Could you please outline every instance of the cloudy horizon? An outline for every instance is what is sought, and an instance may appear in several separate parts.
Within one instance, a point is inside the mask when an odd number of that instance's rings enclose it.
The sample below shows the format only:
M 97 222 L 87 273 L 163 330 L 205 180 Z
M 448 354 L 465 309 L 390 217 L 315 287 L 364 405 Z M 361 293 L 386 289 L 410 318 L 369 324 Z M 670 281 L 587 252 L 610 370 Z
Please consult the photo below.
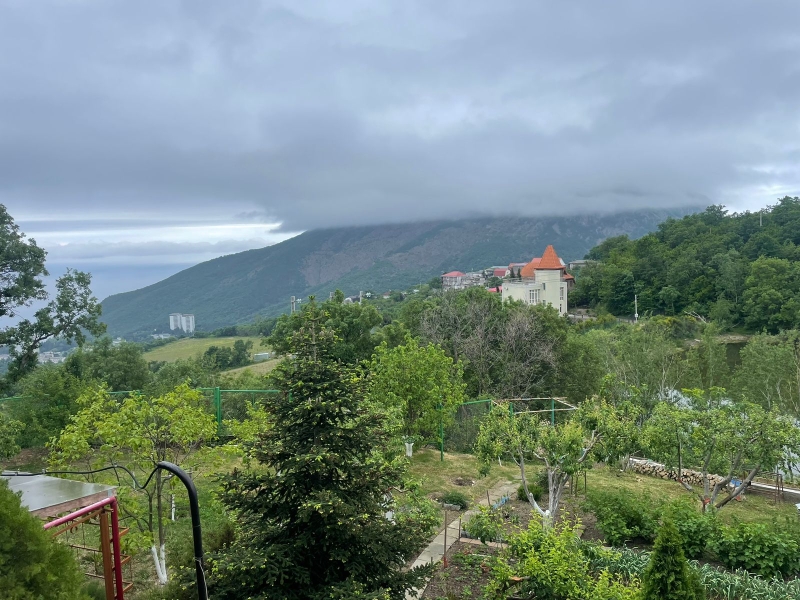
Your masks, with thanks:
M 723 204 L 737 211 L 758 209 L 785 195 L 800 195 L 800 35 L 797 3 L 691 2 L 435 2 L 354 0 L 302 3 L 248 0 L 236 3 L 172 1 L 153 3 L 0 0 L 0 199 L 27 235 L 49 251 L 49 269 L 56 274 L 67 265 L 94 272 L 97 296 L 135 289 L 209 258 L 271 244 L 311 228 L 492 215 L 554 215 Z

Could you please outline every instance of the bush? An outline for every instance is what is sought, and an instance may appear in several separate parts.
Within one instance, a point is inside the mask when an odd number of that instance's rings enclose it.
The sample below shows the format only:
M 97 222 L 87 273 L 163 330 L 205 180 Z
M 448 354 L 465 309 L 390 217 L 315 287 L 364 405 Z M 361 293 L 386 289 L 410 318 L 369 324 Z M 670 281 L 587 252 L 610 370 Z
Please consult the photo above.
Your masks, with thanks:
M 486 597 L 499 598 L 513 597 L 532 598 L 547 598 L 553 600 L 635 600 L 639 597 L 638 581 L 635 577 L 626 583 L 622 578 L 607 571 L 593 572 L 589 560 L 582 550 L 582 543 L 576 534 L 576 526 L 561 522 L 544 531 L 540 520 L 533 519 L 526 530 L 509 537 L 508 558 L 501 559 L 493 570 L 493 577 L 485 591 Z M 511 581 L 514 587 L 510 590 L 509 585 Z
M 705 598 L 705 594 L 697 574 L 690 569 L 683 551 L 683 541 L 677 527 L 668 517 L 659 530 L 649 562 L 642 579 L 642 600 L 701 600 Z
M 479 539 L 482 543 L 486 543 L 490 541 L 499 541 L 501 536 L 504 520 L 501 511 L 490 507 L 480 506 L 479 512 L 471 517 L 464 527 L 465 531 L 469 537 Z
M 46 598 L 56 600 L 83 600 L 89 597 L 82 591 L 83 579 L 69 548 L 53 540 L 52 536 L 42 528 L 42 522 L 28 513 L 21 505 L 19 496 L 10 491 L 6 480 L 0 479 L 0 565 L 0 589 L 3 598 L 24 599 Z
M 708 544 L 717 529 L 717 523 L 712 514 L 704 514 L 699 511 L 696 504 L 690 500 L 684 499 L 668 505 L 664 512 L 670 518 L 677 528 L 683 541 L 683 549 L 685 556 L 689 559 L 699 559 L 704 555 Z
M 446 493 L 442 498 L 442 502 L 445 503 L 459 506 L 460 509 L 465 510 L 469 505 L 469 500 L 464 493 L 454 490 L 453 490 Z
M 658 523 L 663 503 L 654 501 L 647 494 L 637 495 L 624 491 L 592 491 L 587 494 L 586 508 L 596 515 L 598 527 L 602 532 L 607 542 L 613 546 L 621 546 L 627 541 L 638 539 L 651 544 L 657 535 Z
M 765 577 L 781 576 L 785 577 L 800 574 L 800 562 L 798 542 L 793 533 L 773 522 L 772 524 L 756 523 L 735 523 L 729 526 L 722 526 L 710 545 L 722 564 L 731 570 L 740 568 Z
M 529 483 L 528 489 L 535 501 L 539 502 L 544 494 L 543 488 L 537 483 Z M 528 502 L 529 500 L 525 492 L 525 489 L 523 485 L 520 485 L 517 491 L 517 499 L 521 501 Z

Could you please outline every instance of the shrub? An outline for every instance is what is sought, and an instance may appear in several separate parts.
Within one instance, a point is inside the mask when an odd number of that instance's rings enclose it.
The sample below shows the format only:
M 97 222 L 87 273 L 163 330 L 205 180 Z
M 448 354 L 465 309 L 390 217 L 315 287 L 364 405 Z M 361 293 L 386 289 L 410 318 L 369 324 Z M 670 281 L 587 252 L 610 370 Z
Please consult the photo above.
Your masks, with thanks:
M 83 578 L 68 547 L 53 540 L 52 536 L 42 528 L 42 522 L 28 513 L 21 505 L 19 496 L 10 491 L 6 480 L 0 479 L 0 565 L 0 594 L 4 598 L 15 598 L 24 599 L 45 598 L 57 600 L 83 600 L 89 597 L 82 590 Z
M 608 571 L 593 572 L 588 558 L 582 551 L 582 543 L 574 531 L 577 526 L 561 522 L 551 529 L 543 530 L 541 520 L 533 519 L 527 530 L 510 536 L 507 558 L 501 559 L 493 570 L 493 577 L 485 592 L 485 597 L 498 598 L 512 597 L 535 598 L 547 598 L 553 600 L 637 600 L 639 591 L 638 579 L 633 578 L 627 583 L 620 577 Z M 509 595 L 509 581 L 516 581 L 519 587 L 513 589 L 513 595 Z
M 705 554 L 706 548 L 717 527 L 717 523 L 712 514 L 704 514 L 699 511 L 695 503 L 687 499 L 683 499 L 669 505 L 664 512 L 668 515 L 677 528 L 683 541 L 683 548 L 685 556 L 689 559 L 699 559 Z
M 649 562 L 642 579 L 642 600 L 701 600 L 705 598 L 705 594 L 696 573 L 690 569 L 683 551 L 683 541 L 677 527 L 668 517 L 659 530 Z
M 619 546 L 630 540 L 639 539 L 648 543 L 654 540 L 657 532 L 662 503 L 653 501 L 648 495 L 637 495 L 624 491 L 592 491 L 587 494 L 586 508 L 596 515 L 598 527 L 602 532 L 607 542 L 613 546 Z
M 798 542 L 792 533 L 774 522 L 772 524 L 756 523 L 735 523 L 729 526 L 723 526 L 712 542 L 711 547 L 718 557 L 721 563 L 730 569 L 740 568 L 766 577 L 779 576 L 786 577 L 800 573 L 800 557 L 798 557 Z
M 479 512 L 471 517 L 464 527 L 465 531 L 470 537 L 478 539 L 483 543 L 500 540 L 504 520 L 501 511 L 490 507 L 480 506 Z
M 544 494 L 543 488 L 537 483 L 529 483 L 528 489 L 535 501 L 539 502 Z M 521 501 L 528 502 L 529 500 L 525 492 L 524 485 L 520 485 L 517 491 L 517 499 Z
M 470 502 L 466 495 L 459 491 L 455 490 L 451 490 L 445 494 L 442 498 L 442 502 L 449 504 L 455 505 L 459 506 L 462 510 L 467 508 Z

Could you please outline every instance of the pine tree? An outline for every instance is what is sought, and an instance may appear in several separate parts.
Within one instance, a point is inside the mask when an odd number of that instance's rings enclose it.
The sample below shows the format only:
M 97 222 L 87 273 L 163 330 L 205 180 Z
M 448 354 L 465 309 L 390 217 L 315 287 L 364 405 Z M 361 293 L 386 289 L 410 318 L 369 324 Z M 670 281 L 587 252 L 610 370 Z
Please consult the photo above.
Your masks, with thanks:
M 685 557 L 680 534 L 673 522 L 669 519 L 665 519 L 656 538 L 649 563 L 643 575 L 642 600 L 703 600 L 705 596 L 703 588 L 696 573 L 692 572 Z
M 386 461 L 380 452 L 389 442 L 382 428 L 383 416 L 365 407 L 361 374 L 333 358 L 336 340 L 333 332 L 320 326 L 326 317 L 316 303 L 304 310 L 305 324 L 291 335 L 291 355 L 274 372 L 273 381 L 284 394 L 271 398 L 265 406 L 272 418 L 272 426 L 260 434 L 252 453 L 261 465 L 249 471 L 235 471 L 224 480 L 223 503 L 236 514 L 238 530 L 236 543 L 212 559 L 212 597 L 231 599 L 403 598 L 407 589 L 415 587 L 431 572 L 427 566 L 403 572 L 403 567 L 424 545 L 433 523 L 411 511 L 391 520 L 385 514 L 395 508 L 389 492 L 403 485 L 403 466 Z

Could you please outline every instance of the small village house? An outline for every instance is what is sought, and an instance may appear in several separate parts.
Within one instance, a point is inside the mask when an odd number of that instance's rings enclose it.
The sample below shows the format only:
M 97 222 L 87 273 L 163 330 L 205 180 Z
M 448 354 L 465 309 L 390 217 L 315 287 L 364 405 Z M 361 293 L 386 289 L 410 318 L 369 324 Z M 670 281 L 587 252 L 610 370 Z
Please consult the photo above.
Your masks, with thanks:
M 502 287 L 502 301 L 509 299 L 520 301 L 530 305 L 550 304 L 562 315 L 567 313 L 567 293 L 571 283 L 575 279 L 567 273 L 565 263 L 560 259 L 552 245 L 548 245 L 541 257 L 536 257 L 519 269 L 519 279 L 507 279 Z M 516 275 L 516 265 L 513 271 Z

